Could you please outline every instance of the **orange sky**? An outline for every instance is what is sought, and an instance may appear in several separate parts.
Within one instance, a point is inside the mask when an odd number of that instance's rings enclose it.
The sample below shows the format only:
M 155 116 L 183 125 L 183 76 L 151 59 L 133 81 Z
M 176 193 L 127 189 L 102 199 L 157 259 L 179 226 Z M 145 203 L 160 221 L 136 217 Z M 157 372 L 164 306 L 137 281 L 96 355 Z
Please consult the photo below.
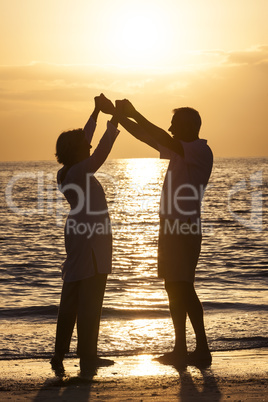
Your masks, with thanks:
M 199 110 L 203 120 L 200 136 L 208 140 L 216 156 L 267 156 L 268 117 L 267 113 L 268 95 L 268 0 L 205 0 L 201 1 L 156 0 L 140 1 L 106 0 L 86 1 L 47 0 L 43 2 L 32 0 L 13 0 L 9 2 L 0 1 L 1 30 L 0 57 L 0 160 L 37 160 L 54 158 L 55 141 L 62 130 L 84 126 L 93 106 L 93 97 L 102 92 L 113 100 L 124 98 L 130 99 L 137 109 L 156 124 L 168 129 L 174 107 L 191 106 Z M 110 156 L 114 158 L 137 157 L 157 157 L 157 152 L 134 139 L 123 129 Z M 95 144 L 103 133 L 107 116 L 100 116 Z

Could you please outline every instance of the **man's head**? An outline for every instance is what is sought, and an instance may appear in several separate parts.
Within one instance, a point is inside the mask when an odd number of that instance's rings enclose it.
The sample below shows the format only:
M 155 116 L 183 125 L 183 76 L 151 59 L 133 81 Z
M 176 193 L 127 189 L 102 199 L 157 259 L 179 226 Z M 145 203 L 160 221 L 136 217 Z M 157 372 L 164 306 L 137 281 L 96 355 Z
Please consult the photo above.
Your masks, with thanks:
M 202 123 L 201 118 L 199 114 L 195 109 L 187 107 L 178 108 L 173 110 L 174 115 L 173 116 L 169 130 L 172 134 L 174 138 L 187 142 L 190 142 L 198 139 L 200 128 Z
M 66 166 L 71 166 L 89 157 L 91 145 L 88 144 L 86 139 L 85 134 L 83 129 L 70 130 L 72 131 L 63 132 L 58 138 L 56 145 L 56 157 L 58 162 Z

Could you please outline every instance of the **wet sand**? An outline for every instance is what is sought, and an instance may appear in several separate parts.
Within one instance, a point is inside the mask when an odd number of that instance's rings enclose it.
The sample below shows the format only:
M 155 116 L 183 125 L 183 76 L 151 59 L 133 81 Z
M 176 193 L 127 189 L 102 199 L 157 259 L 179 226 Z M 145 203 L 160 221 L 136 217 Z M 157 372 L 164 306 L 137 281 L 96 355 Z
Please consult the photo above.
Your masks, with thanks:
M 155 356 L 149 355 L 114 357 L 115 365 L 98 369 L 97 374 L 90 380 L 83 380 L 78 377 L 79 359 L 65 359 L 65 367 L 68 377 L 61 379 L 56 378 L 51 370 L 49 360 L 17 360 L 1 361 L 0 400 L 5 401 L 103 401 L 147 401 L 152 400 L 160 402 L 173 401 L 268 401 L 268 349 L 252 349 L 249 350 L 214 352 L 212 365 L 210 368 L 201 370 L 192 366 L 183 371 L 177 371 L 173 366 L 166 366 L 152 360 Z

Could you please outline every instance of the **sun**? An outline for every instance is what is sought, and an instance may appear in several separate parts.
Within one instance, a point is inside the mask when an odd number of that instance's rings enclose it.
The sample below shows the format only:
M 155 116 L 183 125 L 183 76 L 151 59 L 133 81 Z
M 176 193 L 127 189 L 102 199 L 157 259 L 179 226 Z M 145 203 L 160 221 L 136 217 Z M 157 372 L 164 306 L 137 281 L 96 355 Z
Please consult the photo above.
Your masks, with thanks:
M 157 67 L 168 52 L 169 48 L 169 41 L 170 33 L 168 21 L 165 17 L 165 9 L 160 7 L 158 3 L 148 1 L 138 2 L 124 1 L 116 11 L 116 23 L 110 31 L 107 41 L 107 45 L 113 52 L 118 64 L 122 66 L 132 66 Z
M 150 15 L 140 14 L 137 13 L 136 15 L 128 15 L 125 19 L 121 26 L 122 30 L 121 41 L 123 48 L 127 49 L 131 52 L 139 53 L 143 55 L 157 45 L 158 37 L 158 33 L 155 22 L 150 17 Z

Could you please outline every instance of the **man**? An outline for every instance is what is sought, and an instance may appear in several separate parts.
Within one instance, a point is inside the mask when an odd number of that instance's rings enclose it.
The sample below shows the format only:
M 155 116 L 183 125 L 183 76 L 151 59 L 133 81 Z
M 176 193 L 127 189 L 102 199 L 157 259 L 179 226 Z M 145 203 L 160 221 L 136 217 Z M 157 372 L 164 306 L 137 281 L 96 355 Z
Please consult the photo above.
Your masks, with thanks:
M 202 305 L 195 291 L 194 286 L 195 269 L 198 261 L 201 245 L 201 234 L 200 211 L 202 197 L 211 173 L 213 162 L 213 155 L 206 141 L 198 138 L 202 119 L 197 111 L 189 107 L 175 109 L 170 128 L 171 136 L 165 131 L 150 122 L 138 112 L 128 100 L 116 101 L 116 116 L 120 124 L 128 131 L 138 139 L 146 143 L 160 152 L 160 157 L 170 160 L 163 186 L 160 205 L 160 226 L 158 250 L 158 276 L 165 279 L 165 288 L 168 294 L 170 310 L 175 332 L 175 345 L 173 351 L 160 356 L 157 360 L 164 364 L 172 364 L 178 367 L 185 367 L 188 363 L 199 366 L 210 365 L 212 360 L 208 345 L 204 326 Z M 186 321 L 187 313 L 190 319 L 196 335 L 196 350 L 188 355 L 186 343 Z

